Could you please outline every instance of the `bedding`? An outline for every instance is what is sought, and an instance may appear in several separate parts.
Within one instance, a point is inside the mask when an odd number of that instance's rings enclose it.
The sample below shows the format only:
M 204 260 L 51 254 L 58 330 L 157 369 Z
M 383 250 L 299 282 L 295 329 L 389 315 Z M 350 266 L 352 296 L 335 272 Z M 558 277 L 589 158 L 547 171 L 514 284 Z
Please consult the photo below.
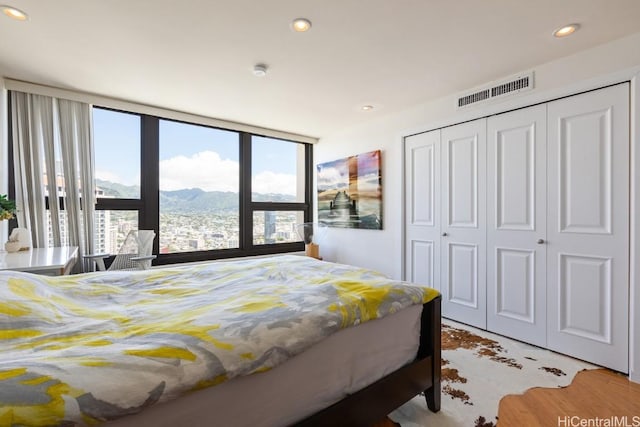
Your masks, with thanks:
M 103 427 L 174 427 L 178 426 L 199 427 L 223 426 L 238 427 L 274 427 L 291 426 L 358 391 L 415 360 L 419 341 L 421 317 L 423 306 L 415 305 L 388 316 L 339 331 L 275 368 L 261 374 L 237 377 L 217 386 L 200 390 L 170 401 L 150 407 L 139 413 L 108 422 Z M 322 424 L 334 426 L 334 422 Z
M 51 278 L 15 272 L 0 273 L 0 342 L 3 350 L 0 362 L 0 425 L 90 425 L 138 412 L 149 406 L 204 388 L 216 386 L 233 378 L 268 371 L 339 330 L 391 314 L 409 306 L 424 303 L 438 296 L 435 290 L 390 280 L 376 272 L 295 256 L 277 257 L 166 268 L 135 272 L 110 272 Z

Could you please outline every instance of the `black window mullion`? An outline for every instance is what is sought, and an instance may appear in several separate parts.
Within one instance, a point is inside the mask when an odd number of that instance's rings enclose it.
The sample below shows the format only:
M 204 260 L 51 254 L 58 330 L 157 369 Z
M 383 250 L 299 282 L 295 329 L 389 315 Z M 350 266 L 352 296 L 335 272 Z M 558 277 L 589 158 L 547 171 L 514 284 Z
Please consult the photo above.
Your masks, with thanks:
M 11 201 L 16 199 L 15 181 L 13 144 L 12 107 L 11 96 L 12 98 L 12 91 L 8 91 L 8 133 L 9 137 L 8 150 L 8 197 Z M 8 231 L 11 232 L 14 228 L 18 227 L 17 219 L 15 218 L 10 219 L 8 225 Z
M 96 210 L 134 210 L 141 211 L 144 207 L 143 200 L 139 199 L 115 199 L 103 197 L 98 197 L 96 204 Z
M 253 211 L 304 211 L 308 210 L 309 206 L 307 203 L 289 202 L 252 202 L 251 205 Z
M 311 222 L 313 219 L 312 215 L 313 209 L 313 144 L 306 144 L 305 147 L 305 201 L 307 206 L 304 215 L 305 222 Z
M 142 208 L 139 212 L 139 229 L 150 229 L 155 231 L 157 237 L 154 241 L 154 245 L 153 250 L 155 254 L 159 253 L 159 238 L 160 234 L 159 225 L 159 118 L 146 115 L 141 115 L 141 122 L 141 194 Z
M 240 184 L 239 195 L 240 199 L 239 212 L 240 219 L 239 242 L 240 249 L 246 251 L 253 248 L 253 220 L 252 189 L 251 178 L 252 180 L 251 157 L 252 153 L 251 134 L 244 132 L 240 132 Z

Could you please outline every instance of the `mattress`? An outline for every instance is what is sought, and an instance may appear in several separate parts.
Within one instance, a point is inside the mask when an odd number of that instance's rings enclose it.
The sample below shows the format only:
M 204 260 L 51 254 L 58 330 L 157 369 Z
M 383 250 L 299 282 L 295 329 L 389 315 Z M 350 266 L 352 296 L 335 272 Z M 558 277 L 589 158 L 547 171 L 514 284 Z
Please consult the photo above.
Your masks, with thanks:
M 195 392 L 175 400 L 153 406 L 140 413 L 104 424 L 109 427 L 170 426 L 226 426 L 240 427 L 245 426 L 281 426 L 290 425 L 333 404 L 348 395 L 365 387 L 415 359 L 419 342 L 422 305 L 415 305 L 389 316 L 339 331 L 281 365 L 267 372 L 236 378 L 220 385 Z

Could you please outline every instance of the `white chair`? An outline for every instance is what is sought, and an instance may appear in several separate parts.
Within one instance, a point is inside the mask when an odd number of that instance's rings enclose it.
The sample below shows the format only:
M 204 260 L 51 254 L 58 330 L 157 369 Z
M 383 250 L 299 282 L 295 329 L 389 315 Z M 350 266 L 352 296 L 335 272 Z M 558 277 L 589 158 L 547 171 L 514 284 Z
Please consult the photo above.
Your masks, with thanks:
M 151 267 L 151 261 L 157 257 L 152 254 L 153 250 L 153 243 L 156 233 L 152 230 L 132 230 L 127 235 L 114 260 L 109 267 L 107 271 L 120 270 L 145 270 Z M 109 254 L 91 254 L 83 256 L 85 259 L 94 261 L 98 271 L 106 271 L 104 259 L 110 256 Z

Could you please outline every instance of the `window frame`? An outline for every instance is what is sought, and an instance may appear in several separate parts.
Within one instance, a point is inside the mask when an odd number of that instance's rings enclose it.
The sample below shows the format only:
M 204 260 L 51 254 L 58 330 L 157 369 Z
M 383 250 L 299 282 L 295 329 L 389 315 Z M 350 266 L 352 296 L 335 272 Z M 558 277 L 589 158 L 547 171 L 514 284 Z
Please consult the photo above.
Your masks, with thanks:
M 156 233 L 153 250 L 157 257 L 153 264 L 160 265 L 272 254 L 303 251 L 304 245 L 303 241 L 253 245 L 253 211 L 292 211 L 303 212 L 305 223 L 312 220 L 313 146 L 309 143 L 277 138 L 280 140 L 303 145 L 305 149 L 304 191 L 305 195 L 305 202 L 252 202 L 252 172 L 251 161 L 253 136 L 270 136 L 188 122 L 94 105 L 93 108 L 136 115 L 140 117 L 140 199 L 97 198 L 95 210 L 138 210 L 138 229 L 153 229 Z M 239 139 L 238 143 L 239 151 L 239 247 L 163 254 L 159 253 L 160 219 L 159 194 L 159 161 L 160 120 L 164 120 L 222 130 L 237 132 Z

